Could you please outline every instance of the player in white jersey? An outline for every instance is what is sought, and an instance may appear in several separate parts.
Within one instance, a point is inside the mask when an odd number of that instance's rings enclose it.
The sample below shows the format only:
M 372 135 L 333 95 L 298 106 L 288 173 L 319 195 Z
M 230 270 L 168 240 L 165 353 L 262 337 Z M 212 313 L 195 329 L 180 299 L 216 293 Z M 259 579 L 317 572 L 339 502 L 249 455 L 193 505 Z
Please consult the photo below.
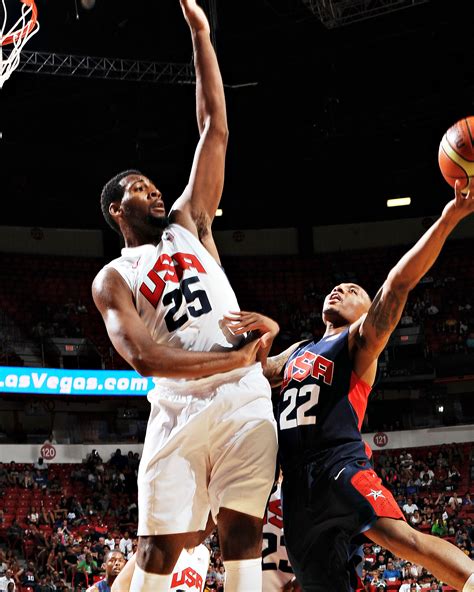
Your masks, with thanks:
M 267 507 L 263 529 L 262 563 L 263 573 L 263 581 L 262 592 L 272 592 L 289 591 L 300 592 L 301 589 L 297 583 L 289 561 L 284 539 L 283 526 L 283 519 L 281 503 L 281 482 L 279 479 L 271 494 Z
M 107 222 L 124 237 L 123 255 L 103 268 L 93 282 L 93 298 L 103 317 L 110 338 L 118 353 L 142 375 L 153 377 L 155 386 L 148 396 L 151 408 L 138 479 L 139 519 L 137 561 L 131 585 L 133 591 L 169 592 L 174 567 L 190 533 L 203 529 L 210 510 L 217 523 L 226 573 L 226 592 L 261 590 L 261 541 L 264 510 L 273 483 L 277 441 L 269 383 L 263 376 L 262 365 L 279 325 L 256 334 L 256 340 L 243 344 L 243 336 L 230 331 L 224 316 L 240 307 L 221 267 L 210 227 L 222 194 L 228 132 L 223 85 L 206 16 L 194 0 L 181 0 L 181 6 L 192 35 L 196 76 L 196 103 L 199 138 L 187 186 L 172 206 L 167 219 L 160 191 L 151 180 L 136 170 L 119 173 L 104 186 L 100 203 Z
M 169 592 L 203 592 L 209 566 L 210 550 L 202 543 L 193 548 L 183 548 L 176 564 L 174 568 L 170 585 Z M 112 585 L 111 592 L 130 592 L 130 585 L 136 561 L 136 553 L 129 560 L 126 566 L 121 572 Z
M 192 534 L 187 539 L 176 564 L 174 567 L 170 584 L 170 591 L 183 591 L 194 590 L 195 592 L 203 590 L 209 566 L 210 554 L 209 549 L 202 543 L 212 532 L 216 527 L 211 514 L 209 514 L 205 529 Z M 136 553 L 134 553 L 113 583 L 111 592 L 130 592 L 131 588 L 131 582 L 135 567 L 136 561 Z

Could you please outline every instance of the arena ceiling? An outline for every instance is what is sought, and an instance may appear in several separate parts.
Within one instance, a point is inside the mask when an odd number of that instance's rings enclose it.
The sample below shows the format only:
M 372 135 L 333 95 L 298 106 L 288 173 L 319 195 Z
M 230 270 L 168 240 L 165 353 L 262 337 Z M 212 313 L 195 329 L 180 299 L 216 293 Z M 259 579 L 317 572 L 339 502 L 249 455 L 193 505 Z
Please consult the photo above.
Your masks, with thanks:
M 216 221 L 215 229 L 302 226 L 437 215 L 452 192 L 437 169 L 437 149 L 443 132 L 457 119 L 474 113 L 474 66 L 471 37 L 474 9 L 471 2 L 460 11 L 456 2 L 429 2 L 341 26 L 326 27 L 309 7 L 316 2 L 293 0 L 202 0 L 212 18 L 214 38 L 226 88 L 230 133 L 226 180 L 222 204 L 224 216 Z M 169 205 L 184 187 L 197 137 L 194 115 L 194 88 L 192 84 L 44 74 L 44 72 L 14 72 L 0 92 L 1 101 L 3 225 L 79 228 L 105 228 L 97 201 L 103 182 L 123 168 L 137 167 L 155 179 Z M 177 0 L 96 0 L 88 11 L 76 0 L 37 0 L 41 30 L 25 47 L 26 51 L 183 64 L 191 62 L 191 42 Z M 411 195 L 412 207 L 386 210 L 386 198 Z M 19 0 L 6 0 L 12 15 Z

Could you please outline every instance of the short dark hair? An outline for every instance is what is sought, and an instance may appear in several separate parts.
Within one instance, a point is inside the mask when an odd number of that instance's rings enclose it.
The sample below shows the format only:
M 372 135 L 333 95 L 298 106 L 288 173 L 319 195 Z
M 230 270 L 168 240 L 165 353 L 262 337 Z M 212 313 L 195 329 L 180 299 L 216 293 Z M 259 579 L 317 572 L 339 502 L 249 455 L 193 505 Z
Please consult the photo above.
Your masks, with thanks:
M 104 563 L 105 563 L 109 560 L 111 556 L 115 554 L 120 554 L 125 560 L 126 558 L 123 552 L 122 552 L 118 549 L 114 549 L 107 551 L 107 552 L 104 556 Z
M 110 204 L 115 201 L 121 201 L 124 194 L 124 188 L 120 183 L 126 176 L 133 174 L 142 176 L 141 172 L 135 169 L 129 169 L 119 173 L 110 179 L 104 186 L 101 193 L 101 207 L 104 218 L 110 227 L 115 231 L 120 234 L 120 230 L 110 214 L 109 209 Z

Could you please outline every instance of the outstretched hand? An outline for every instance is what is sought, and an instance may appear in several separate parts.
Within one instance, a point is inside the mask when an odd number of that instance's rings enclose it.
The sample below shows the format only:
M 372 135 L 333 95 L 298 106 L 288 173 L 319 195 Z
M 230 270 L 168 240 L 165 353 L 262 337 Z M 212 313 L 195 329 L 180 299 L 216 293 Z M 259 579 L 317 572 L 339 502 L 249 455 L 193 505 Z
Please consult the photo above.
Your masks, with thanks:
M 191 30 L 196 31 L 205 31 L 210 33 L 210 25 L 205 13 L 201 7 L 197 4 L 196 0 L 180 0 L 181 7 L 183 11 L 184 16 Z
M 461 183 L 458 179 L 455 184 L 455 198 L 447 204 L 443 212 L 444 215 L 454 215 L 458 221 L 471 214 L 474 212 L 474 178 L 471 178 L 467 187 L 463 193 L 461 189 Z
M 280 329 L 278 323 L 272 319 L 264 315 L 255 312 L 239 311 L 232 311 L 224 317 L 226 325 L 233 334 L 237 335 L 252 332 L 259 336 L 260 348 L 257 353 L 257 359 L 265 365 L 267 357 L 272 345 L 274 339 L 278 334 Z

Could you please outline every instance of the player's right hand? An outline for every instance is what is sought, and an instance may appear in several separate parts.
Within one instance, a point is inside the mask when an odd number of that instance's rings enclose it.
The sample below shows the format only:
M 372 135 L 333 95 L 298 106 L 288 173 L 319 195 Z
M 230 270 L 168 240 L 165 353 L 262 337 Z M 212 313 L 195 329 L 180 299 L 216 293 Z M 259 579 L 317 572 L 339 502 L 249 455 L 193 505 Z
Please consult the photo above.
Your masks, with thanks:
M 260 339 L 255 339 L 250 341 L 244 345 L 239 349 L 232 352 L 239 360 L 239 366 L 248 366 L 256 363 L 259 352 L 262 345 Z

